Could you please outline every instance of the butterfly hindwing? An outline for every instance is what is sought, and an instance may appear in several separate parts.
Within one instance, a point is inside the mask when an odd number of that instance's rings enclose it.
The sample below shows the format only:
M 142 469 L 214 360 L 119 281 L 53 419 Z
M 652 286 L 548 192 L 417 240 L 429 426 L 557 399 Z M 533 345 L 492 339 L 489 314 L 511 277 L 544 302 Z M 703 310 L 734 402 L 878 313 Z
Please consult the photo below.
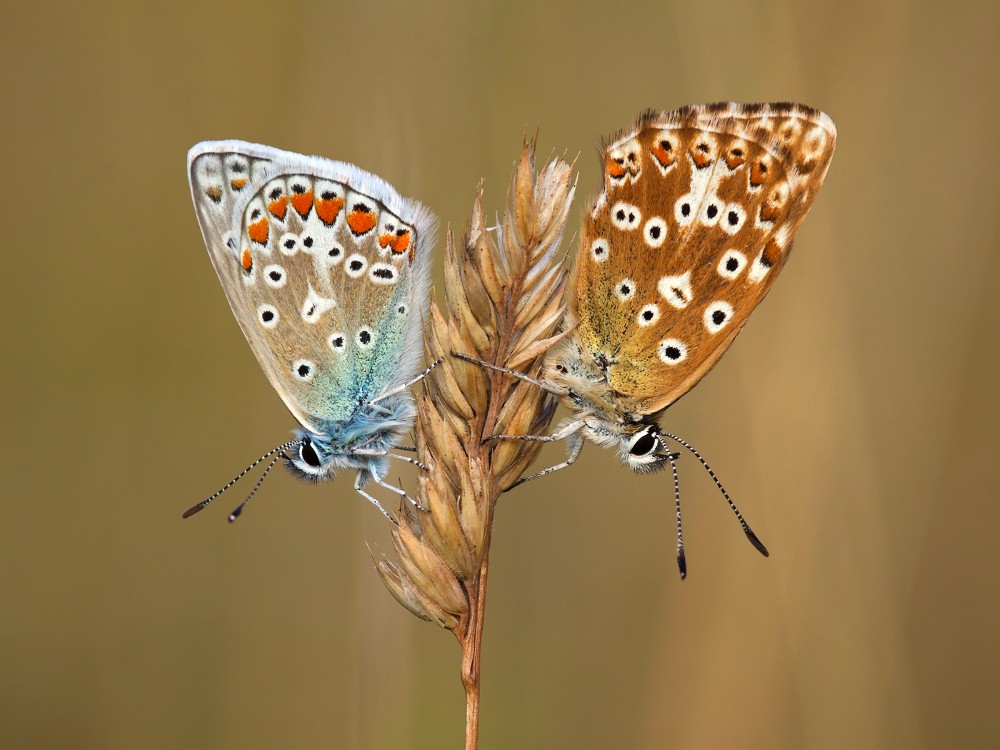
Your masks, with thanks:
M 267 377 L 298 421 L 316 434 L 330 423 L 348 421 L 360 405 L 412 377 L 420 356 L 419 331 L 428 293 L 428 248 L 435 223 L 430 213 L 416 201 L 405 199 L 381 179 L 348 164 L 290 153 L 237 140 L 201 143 L 188 153 L 191 188 L 202 232 L 231 307 Z
M 646 113 L 604 147 L 604 188 L 584 221 L 575 299 L 580 341 L 593 357 L 608 362 L 608 386 L 630 403 L 629 411 L 639 414 L 656 414 L 685 393 L 707 372 L 730 345 L 787 260 L 794 235 L 820 187 L 833 154 L 836 131 L 827 115 L 800 105 L 748 105 L 722 104 L 685 108 L 669 113 Z

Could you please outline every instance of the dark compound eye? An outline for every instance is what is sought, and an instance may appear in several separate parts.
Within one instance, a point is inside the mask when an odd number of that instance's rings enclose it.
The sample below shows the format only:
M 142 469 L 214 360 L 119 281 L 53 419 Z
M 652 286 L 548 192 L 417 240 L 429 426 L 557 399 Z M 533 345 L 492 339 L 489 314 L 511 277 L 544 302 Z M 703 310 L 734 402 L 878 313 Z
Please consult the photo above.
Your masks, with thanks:
M 318 455 L 309 440 L 305 440 L 301 443 L 300 450 L 300 457 L 303 462 L 312 467 L 317 468 L 321 466 L 321 462 Z
M 644 456 L 650 454 L 656 448 L 657 442 L 653 435 L 647 432 L 640 436 L 629 449 L 630 454 L 634 456 Z

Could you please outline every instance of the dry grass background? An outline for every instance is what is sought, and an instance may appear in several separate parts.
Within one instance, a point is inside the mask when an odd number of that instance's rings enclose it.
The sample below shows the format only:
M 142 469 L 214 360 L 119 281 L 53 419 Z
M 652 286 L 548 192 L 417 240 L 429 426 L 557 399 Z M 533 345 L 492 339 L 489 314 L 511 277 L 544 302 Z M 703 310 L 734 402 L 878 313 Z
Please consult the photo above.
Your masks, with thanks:
M 112 4 L 47 6 L 5 3 L 0 66 L 0 198 L 9 274 L 4 294 L 0 532 L 0 745 L 13 748 L 460 748 L 464 702 L 454 639 L 400 609 L 373 572 L 365 541 L 390 547 L 385 521 L 344 482 L 309 488 L 276 473 L 235 527 L 217 507 L 183 523 L 179 514 L 288 432 L 293 422 L 269 387 L 232 319 L 199 237 L 185 182 L 184 153 L 198 139 L 238 137 L 356 162 L 426 203 L 460 231 L 482 177 L 487 217 L 500 210 L 523 134 L 540 130 L 539 156 L 582 153 L 578 201 L 598 186 L 597 142 L 645 108 L 724 99 L 802 101 L 830 112 L 839 127 L 838 149 L 825 186 L 797 240 L 795 257 L 722 364 L 668 415 L 666 423 L 707 454 L 773 556 L 764 561 L 747 543 L 709 481 L 690 460 L 682 463 L 689 580 L 677 581 L 669 482 L 628 475 L 612 453 L 588 446 L 578 466 L 503 497 L 496 517 L 483 661 L 482 747 L 994 748 L 1000 741 L 1000 641 L 995 461 L 1000 375 L 1000 258 L 996 230 L 1000 61 L 996 9 L 973 3 L 797 3 L 762 3 L 379 4 Z

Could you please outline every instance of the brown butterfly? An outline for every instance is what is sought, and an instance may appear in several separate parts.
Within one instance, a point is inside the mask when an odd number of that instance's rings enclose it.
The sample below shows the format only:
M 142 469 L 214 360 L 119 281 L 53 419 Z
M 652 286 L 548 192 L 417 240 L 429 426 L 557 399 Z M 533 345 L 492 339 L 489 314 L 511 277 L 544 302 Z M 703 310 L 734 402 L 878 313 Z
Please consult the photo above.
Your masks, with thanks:
M 786 103 L 743 104 L 722 103 L 687 107 L 666 113 L 647 111 L 603 147 L 604 187 L 584 216 L 567 337 L 549 354 L 541 381 L 508 370 L 557 394 L 574 413 L 549 436 L 497 435 L 494 439 L 568 440 L 569 449 L 566 461 L 520 481 L 528 481 L 569 466 L 579 457 L 586 437 L 601 446 L 618 447 L 624 463 L 640 474 L 669 466 L 673 469 L 678 526 L 678 563 L 685 576 L 676 458 L 667 441 L 672 440 L 692 453 L 706 468 L 736 514 L 748 538 L 762 554 L 768 555 L 703 457 L 688 443 L 658 426 L 659 415 L 703 377 L 730 346 L 787 261 L 795 234 L 822 184 L 835 148 L 836 128 L 828 115 L 803 105 Z

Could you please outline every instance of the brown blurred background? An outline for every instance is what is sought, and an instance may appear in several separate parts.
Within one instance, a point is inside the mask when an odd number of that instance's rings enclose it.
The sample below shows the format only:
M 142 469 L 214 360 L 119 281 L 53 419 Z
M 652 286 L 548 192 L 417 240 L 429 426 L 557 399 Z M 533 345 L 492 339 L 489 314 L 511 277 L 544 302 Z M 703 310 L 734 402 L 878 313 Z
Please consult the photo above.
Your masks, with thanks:
M 446 3 L 217 3 L 52 5 L 47 11 L 4 2 L 0 74 L 0 208 L 11 271 L 3 296 L 3 431 L 0 530 L 0 747 L 13 748 L 460 748 L 464 709 L 455 639 L 399 608 L 374 574 L 366 543 L 388 546 L 385 520 L 353 492 L 349 476 L 317 488 L 277 471 L 236 526 L 224 519 L 243 489 L 187 522 L 179 514 L 287 435 L 294 422 L 268 385 L 231 316 L 199 234 L 186 183 L 185 152 L 200 139 L 237 137 L 355 162 L 424 201 L 460 231 L 478 180 L 485 177 L 488 213 L 500 211 L 522 135 L 540 131 L 540 154 L 578 155 L 581 199 L 598 187 L 597 142 L 644 109 L 718 100 L 799 100 L 828 111 L 839 127 L 838 155 L 781 280 L 722 364 L 663 420 L 705 452 L 772 553 L 766 561 L 752 549 L 706 475 L 686 456 L 681 463 L 690 577 L 677 580 L 669 479 L 629 475 L 614 453 L 589 446 L 576 468 L 505 496 L 497 517 L 484 652 L 482 748 L 987 748 L 1000 744 L 1000 612 L 996 460 L 1000 364 L 1000 256 L 996 231 L 1000 65 L 997 9 L 968 3 L 632 3 L 620 1 L 545 5 Z

